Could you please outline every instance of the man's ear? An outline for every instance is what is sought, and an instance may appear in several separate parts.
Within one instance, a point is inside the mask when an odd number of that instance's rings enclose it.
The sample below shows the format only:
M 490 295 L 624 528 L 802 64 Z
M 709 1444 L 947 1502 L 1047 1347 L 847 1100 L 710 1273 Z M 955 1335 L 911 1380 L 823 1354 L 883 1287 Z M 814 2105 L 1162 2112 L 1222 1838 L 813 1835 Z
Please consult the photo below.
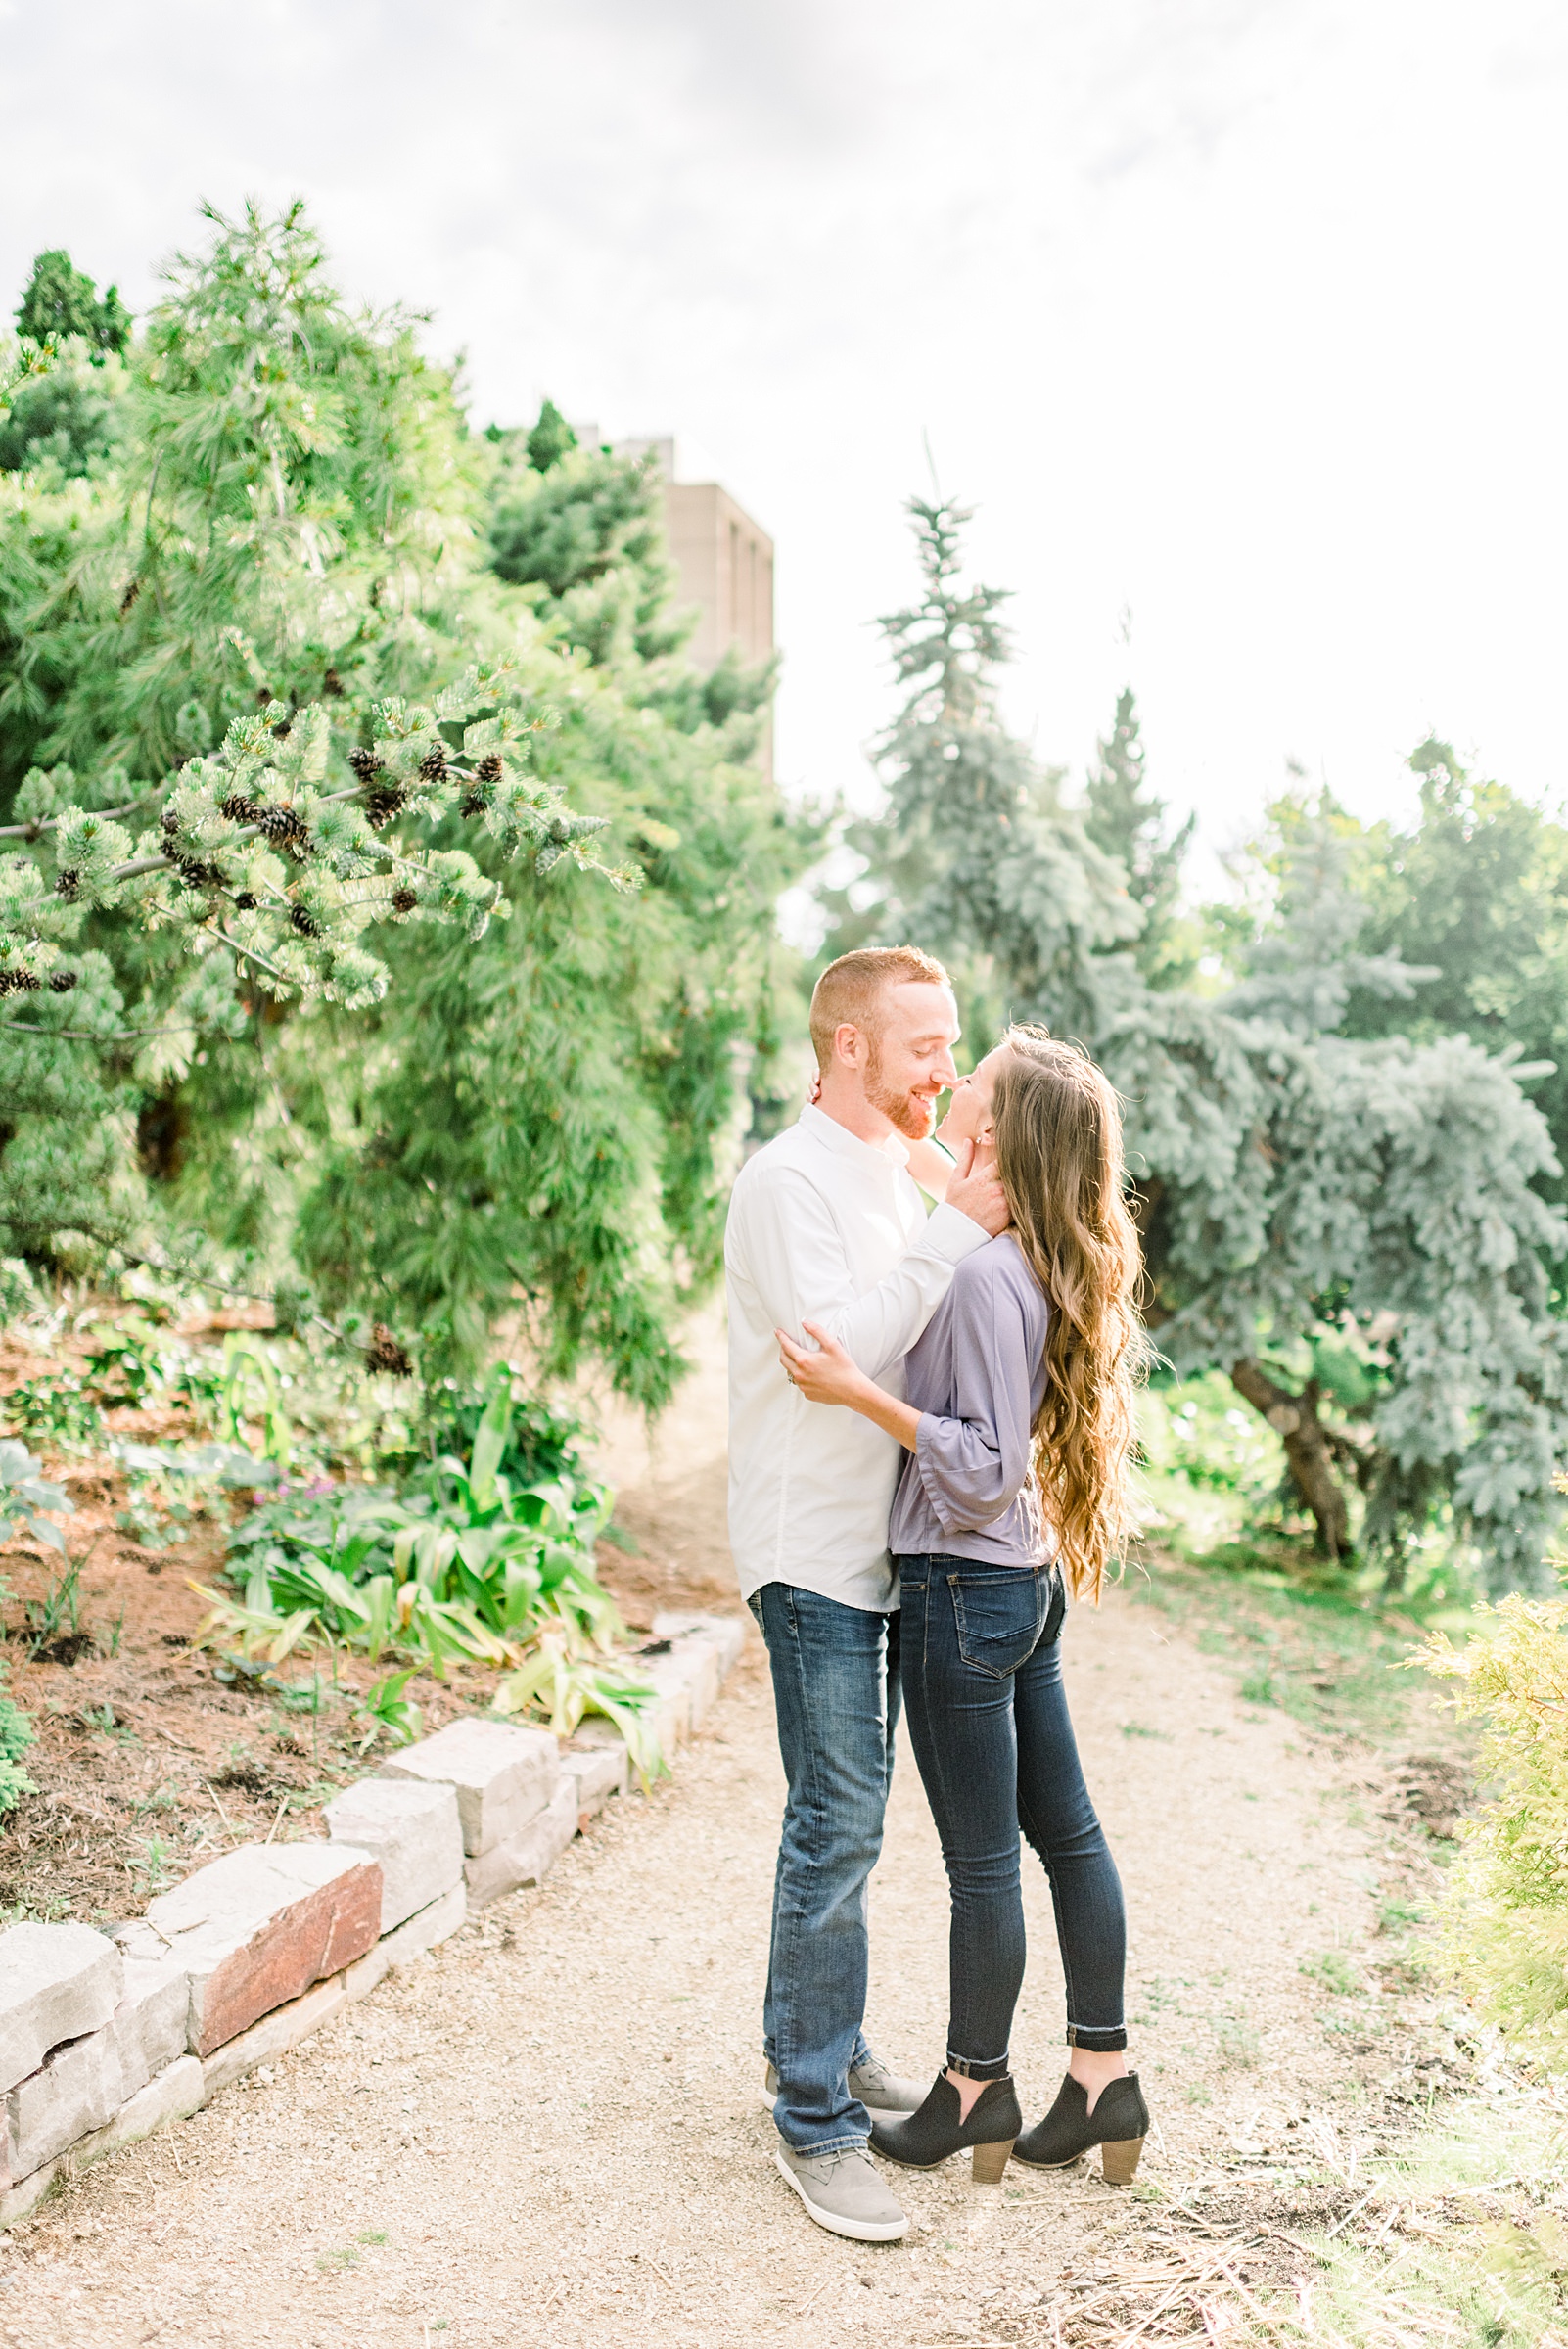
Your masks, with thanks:
M 864 1034 L 853 1023 L 842 1023 L 835 1029 L 833 1042 L 833 1056 L 836 1061 L 857 1069 L 864 1059 Z

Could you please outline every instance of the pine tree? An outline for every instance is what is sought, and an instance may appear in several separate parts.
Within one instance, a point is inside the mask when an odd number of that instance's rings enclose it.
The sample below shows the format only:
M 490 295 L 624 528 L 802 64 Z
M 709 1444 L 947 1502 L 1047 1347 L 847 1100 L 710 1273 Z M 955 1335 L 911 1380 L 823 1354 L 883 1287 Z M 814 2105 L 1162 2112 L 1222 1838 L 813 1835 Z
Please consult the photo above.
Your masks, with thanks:
M 1087 777 L 1084 829 L 1093 844 L 1122 863 L 1128 875 L 1130 893 L 1144 918 L 1132 949 L 1139 968 L 1151 985 L 1169 987 L 1189 981 L 1195 963 L 1191 946 L 1176 935 L 1182 870 L 1197 819 L 1193 813 L 1172 831 L 1165 804 L 1148 790 L 1145 778 L 1145 758 L 1133 692 L 1129 686 L 1119 695 L 1111 734 L 1099 740 L 1097 761 Z
M 1515 1045 L 1540 1072 L 1529 1081 L 1531 1095 L 1547 1121 L 1558 1160 L 1568 1167 L 1568 829 L 1499 783 L 1471 776 L 1448 744 L 1429 739 L 1413 752 L 1408 764 L 1420 780 L 1420 813 L 1407 831 L 1386 822 L 1358 833 L 1353 882 L 1366 913 L 1360 941 L 1367 951 L 1393 951 L 1432 971 L 1407 1018 L 1377 997 L 1353 989 L 1344 1020 L 1347 1034 L 1385 1036 L 1394 1020 L 1420 1037 L 1464 1034 L 1493 1051 Z M 1544 1194 L 1559 1201 L 1566 1195 L 1562 1176 L 1542 1176 Z
M 73 267 L 69 253 L 61 248 L 39 253 L 17 315 L 20 335 L 38 344 L 81 337 L 99 353 L 123 354 L 132 323 L 113 284 L 100 299 L 94 280 Z
M 1079 1030 L 1095 1017 L 1084 985 L 1095 989 L 1120 976 L 1120 958 L 1101 966 L 1095 955 L 1136 937 L 1141 917 L 1127 896 L 1124 869 L 1090 841 L 1083 817 L 1063 800 L 1061 774 L 1042 770 L 1003 727 L 996 707 L 995 671 L 1011 648 L 999 615 L 1005 592 L 960 584 L 961 534 L 970 511 L 954 503 L 912 500 L 924 587 L 921 602 L 881 620 L 897 681 L 908 697 L 875 754 L 887 790 L 886 812 L 850 835 L 885 893 L 877 925 L 887 936 L 914 937 L 961 968 L 965 993 L 983 1024 L 1031 1015 L 1047 995 Z
M 570 450 L 578 446 L 577 436 L 549 398 L 544 398 L 538 418 L 527 437 L 526 447 L 529 463 L 540 474 L 546 473 Z
M 61 1032 L 43 1050 L 73 1057 L 47 1135 L 30 1095 L 0 1157 L 0 1177 L 25 1144 L 35 1216 L 0 1244 L 49 1261 L 62 1229 L 123 1245 L 152 1219 L 202 1227 L 252 1273 L 298 1285 L 297 1234 L 336 1304 L 407 1313 L 434 1373 L 481 1346 L 489 1317 L 525 1299 L 546 1359 L 598 1348 L 632 1391 L 663 1394 L 675 1365 L 662 1311 L 713 1260 L 714 1156 L 734 1114 L 727 1038 L 751 1024 L 775 874 L 790 864 L 790 832 L 745 754 L 757 720 L 736 706 L 715 725 L 672 654 L 639 652 L 628 610 L 656 636 L 664 554 L 645 512 L 584 578 L 507 583 L 489 564 L 494 504 L 516 471 L 503 446 L 469 436 L 447 376 L 422 357 L 403 315 L 353 316 L 331 286 L 319 241 L 299 207 L 213 224 L 210 248 L 179 262 L 130 357 L 132 429 L 109 474 L 69 489 L 44 467 L 0 484 L 0 772 L 16 780 L 15 909 L 0 967 L 44 980 L 24 997 L 27 1023 Z M 457 1248 L 431 1242 L 420 1148 L 442 1154 Z M 606 481 L 600 461 L 568 453 L 554 465 L 597 517 Z M 72 1149 L 89 1138 L 107 1154 L 103 1180 L 71 1186 Z M 601 662 L 585 644 L 594 604 L 621 617 L 601 627 Z M 362 1184 L 345 1240 L 333 1203 Z M 47 991 L 68 961 L 81 976 L 69 998 Z M 593 837 L 615 824 L 603 870 Z

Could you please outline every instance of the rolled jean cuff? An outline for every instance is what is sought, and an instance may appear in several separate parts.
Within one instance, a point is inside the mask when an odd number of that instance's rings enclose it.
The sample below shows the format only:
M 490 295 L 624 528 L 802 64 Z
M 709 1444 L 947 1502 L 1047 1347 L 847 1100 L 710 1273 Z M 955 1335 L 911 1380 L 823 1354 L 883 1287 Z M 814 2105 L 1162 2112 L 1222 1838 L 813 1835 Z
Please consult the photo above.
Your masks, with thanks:
M 984 2083 L 1008 2077 L 1010 2068 L 1010 2055 L 1005 2053 L 997 2059 L 973 2060 L 959 2056 L 949 2049 L 945 2060 L 946 2069 L 957 2076 Z
M 1127 2050 L 1128 2036 L 1125 2027 L 1098 2029 L 1082 2027 L 1069 2023 L 1065 2034 L 1066 2044 L 1089 2052 L 1119 2052 Z

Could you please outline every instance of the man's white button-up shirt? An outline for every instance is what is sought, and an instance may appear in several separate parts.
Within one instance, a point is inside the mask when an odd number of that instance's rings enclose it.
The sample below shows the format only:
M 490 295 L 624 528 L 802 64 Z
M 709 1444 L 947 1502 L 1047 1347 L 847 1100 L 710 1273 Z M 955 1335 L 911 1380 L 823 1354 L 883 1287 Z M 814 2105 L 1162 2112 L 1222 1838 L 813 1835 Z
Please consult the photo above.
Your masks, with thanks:
M 928 1217 L 899 1140 L 869 1145 L 809 1104 L 796 1126 L 765 1146 L 742 1170 L 731 1196 L 725 1245 L 729 1357 L 729 1530 L 743 1597 L 771 1581 L 792 1584 L 852 1606 L 877 1611 L 899 1604 L 886 1536 L 900 1455 L 896 1439 L 849 1408 L 811 1405 L 791 1385 L 779 1360 L 775 1328 L 804 1340 L 806 1317 L 823 1325 L 878 1384 L 902 1397 L 904 1356 L 942 1300 L 958 1263 L 987 1242 L 988 1234 L 962 1212 L 941 1205 Z

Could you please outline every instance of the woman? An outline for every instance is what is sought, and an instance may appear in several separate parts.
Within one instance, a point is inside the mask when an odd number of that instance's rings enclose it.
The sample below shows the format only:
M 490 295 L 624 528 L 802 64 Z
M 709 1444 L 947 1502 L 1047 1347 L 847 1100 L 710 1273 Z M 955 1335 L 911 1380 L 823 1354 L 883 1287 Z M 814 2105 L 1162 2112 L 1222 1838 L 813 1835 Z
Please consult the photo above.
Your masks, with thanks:
M 901 1589 L 901 1680 L 911 1740 L 941 1839 L 952 1898 L 947 2065 L 916 2112 L 872 2125 L 872 2145 L 904 2165 L 928 2168 L 968 2147 L 976 2179 L 995 2183 L 1010 2156 L 1033 2167 L 1066 2166 L 1097 2143 L 1108 2182 L 1132 2180 L 1149 2120 L 1136 2076 L 1127 2070 L 1123 1998 L 1125 1922 L 1120 1880 L 1083 1779 L 1062 1683 L 1058 1641 L 1068 1595 L 1095 1597 L 1128 1534 L 1133 1389 L 1147 1350 L 1133 1302 L 1139 1267 L 1137 1237 L 1125 1202 L 1120 1112 L 1110 1083 L 1083 1052 L 1031 1028 L 1015 1028 L 956 1089 L 938 1139 L 995 1167 L 1010 1207 L 1013 1228 L 967 1258 L 906 1363 L 906 1403 L 876 1386 L 838 1344 L 809 1322 L 815 1353 L 778 1333 L 785 1367 L 808 1400 L 852 1407 L 887 1430 L 906 1449 L 889 1532 Z M 1026 1958 L 1020 1879 L 1020 1826 L 1049 1874 L 1066 1986 L 1069 2069 L 1051 2112 L 1026 2135 L 1009 2068 L 1008 2039 Z

